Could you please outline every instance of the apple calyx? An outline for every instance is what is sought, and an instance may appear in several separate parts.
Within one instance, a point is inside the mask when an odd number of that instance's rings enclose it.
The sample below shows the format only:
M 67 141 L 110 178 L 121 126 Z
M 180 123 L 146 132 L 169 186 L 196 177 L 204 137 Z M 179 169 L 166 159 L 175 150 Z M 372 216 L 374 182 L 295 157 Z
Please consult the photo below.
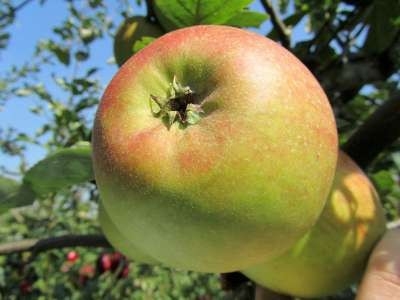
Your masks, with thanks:
M 178 122 L 185 127 L 189 125 L 193 125 L 199 122 L 204 111 L 199 103 L 196 103 L 195 92 L 188 86 L 184 86 L 177 80 L 176 76 L 174 76 L 169 89 L 167 97 L 163 98 L 158 96 L 150 95 L 150 107 L 152 112 L 155 117 L 161 118 L 169 129 L 174 122 Z

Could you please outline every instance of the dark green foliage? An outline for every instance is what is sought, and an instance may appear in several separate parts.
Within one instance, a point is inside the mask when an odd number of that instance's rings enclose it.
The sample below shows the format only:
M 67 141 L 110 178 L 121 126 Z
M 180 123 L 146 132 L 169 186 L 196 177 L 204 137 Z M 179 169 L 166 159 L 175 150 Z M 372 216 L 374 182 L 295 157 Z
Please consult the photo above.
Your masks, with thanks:
M 0 176 L 0 214 L 4 212 L 13 207 L 27 205 L 32 203 L 35 199 L 35 194 L 32 190 L 28 184 L 22 184 L 10 178 Z
M 169 31 L 175 29 L 193 25 L 204 24 L 222 24 L 234 26 L 243 26 L 256 27 L 260 26 L 262 22 L 266 20 L 267 16 L 265 13 L 248 11 L 246 8 L 252 1 L 246 0 L 217 0 L 213 1 L 199 0 L 193 0 L 185 1 L 175 0 L 171 1 L 165 0 L 156 0 L 154 3 L 154 8 L 158 19 L 164 29 Z

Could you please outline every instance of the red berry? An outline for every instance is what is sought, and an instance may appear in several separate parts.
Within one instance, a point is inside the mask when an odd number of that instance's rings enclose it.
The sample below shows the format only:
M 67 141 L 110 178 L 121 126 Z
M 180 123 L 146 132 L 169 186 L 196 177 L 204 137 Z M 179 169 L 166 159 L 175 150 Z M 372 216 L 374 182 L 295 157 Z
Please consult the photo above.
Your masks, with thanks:
M 129 274 L 129 265 L 126 265 L 121 272 L 118 277 L 121 278 L 126 278 Z
M 93 265 L 87 264 L 85 265 L 84 265 L 79 269 L 79 273 L 80 275 L 84 275 L 89 277 L 93 277 L 95 272 L 95 269 Z
M 116 271 L 119 267 L 122 262 L 123 262 L 124 258 L 124 257 L 121 253 L 117 252 L 115 252 L 111 254 L 112 265 L 111 268 L 112 271 Z
M 79 254 L 75 251 L 69 251 L 67 254 L 67 260 L 70 262 L 74 262 L 79 258 Z
M 84 284 L 88 281 L 87 280 L 93 277 L 95 273 L 95 269 L 93 265 L 86 264 L 88 265 L 83 265 L 79 270 L 79 276 L 78 281 L 80 285 L 86 285 Z
M 112 253 L 112 258 L 113 262 L 117 263 L 118 265 L 120 261 L 120 260 L 124 258 L 124 257 L 121 253 L 117 252 L 113 252 L 115 253 Z
M 109 254 L 103 254 L 101 257 L 101 268 L 103 272 L 107 271 L 111 269 L 113 264 L 111 255 Z
M 32 286 L 30 282 L 24 279 L 19 285 L 19 289 L 21 293 L 21 294 L 25 295 L 30 293 L 31 291 L 32 293 Z

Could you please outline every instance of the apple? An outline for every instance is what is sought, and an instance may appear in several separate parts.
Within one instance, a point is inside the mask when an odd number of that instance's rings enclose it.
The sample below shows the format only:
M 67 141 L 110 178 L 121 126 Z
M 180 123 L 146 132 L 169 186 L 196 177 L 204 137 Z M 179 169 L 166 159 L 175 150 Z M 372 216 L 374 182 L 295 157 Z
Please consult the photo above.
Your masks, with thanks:
M 97 270 L 99 274 L 102 274 L 109 271 L 113 273 L 118 272 L 117 277 L 120 278 L 126 278 L 129 274 L 129 264 L 125 256 L 123 255 L 119 252 L 114 252 L 110 253 L 102 253 L 98 258 L 96 264 Z
M 106 211 L 105 211 L 100 204 L 99 211 L 99 221 L 101 225 L 103 232 L 107 239 L 114 248 L 122 252 L 124 255 L 137 262 L 154 264 L 158 262 L 152 258 L 148 255 L 144 253 L 129 239 L 123 236 L 108 216 Z
M 385 216 L 376 191 L 364 172 L 342 151 L 339 156 L 337 171 L 331 193 L 321 216 L 316 224 L 295 246 L 280 257 L 243 271 L 245 275 L 261 285 L 278 292 L 300 297 L 321 297 L 336 293 L 358 280 L 362 274 L 372 248 L 385 231 Z
M 96 271 L 94 266 L 90 264 L 84 264 L 79 270 L 79 274 L 78 281 L 79 285 L 83 286 L 84 285 L 88 282 L 87 281 L 95 276 L 95 271 Z
M 25 279 L 24 280 L 23 279 L 19 285 L 19 290 L 21 294 L 22 295 L 26 295 L 30 294 L 33 290 L 32 285 L 32 283 Z
M 124 266 L 122 270 L 118 276 L 118 278 L 127 278 L 129 274 L 130 271 L 129 266 L 128 264 Z
M 79 253 L 75 251 L 69 251 L 66 256 L 68 262 L 73 263 L 79 258 Z
M 163 32 L 159 26 L 149 21 L 146 17 L 140 16 L 136 16 L 125 19 L 118 29 L 114 39 L 114 56 L 118 65 L 121 66 L 133 53 L 133 47 L 136 41 L 137 41 L 144 37 L 157 37 L 162 36 Z
M 92 138 L 94 171 L 104 210 L 121 234 L 144 253 L 167 266 L 188 270 L 208 272 L 229 272 L 246 268 L 276 256 L 288 249 L 311 228 L 321 213 L 332 184 L 337 160 L 338 142 L 334 115 L 325 94 L 315 78 L 301 62 L 280 45 L 258 34 L 229 26 L 204 25 L 184 28 L 162 36 L 130 58 L 119 70 L 107 87 L 96 114 Z
M 110 271 L 112 266 L 112 258 L 111 254 L 107 253 L 103 253 L 99 258 L 98 263 L 98 268 L 100 273 L 103 273 L 107 271 Z

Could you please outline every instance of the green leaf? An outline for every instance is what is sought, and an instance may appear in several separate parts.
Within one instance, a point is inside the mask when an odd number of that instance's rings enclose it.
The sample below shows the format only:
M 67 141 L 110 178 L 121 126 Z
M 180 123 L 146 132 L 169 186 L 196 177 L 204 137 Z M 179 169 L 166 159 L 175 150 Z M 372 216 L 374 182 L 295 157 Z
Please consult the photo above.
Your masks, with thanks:
M 287 27 L 292 28 L 296 26 L 303 18 L 305 14 L 300 11 L 300 12 L 296 12 L 293 14 L 283 19 L 284 25 L 285 23 Z M 277 40 L 279 36 L 278 32 L 275 26 L 274 26 L 270 33 L 269 32 L 268 37 L 274 40 Z
M 90 77 L 91 76 L 97 72 L 98 72 L 98 68 L 94 67 L 92 69 L 91 67 L 88 71 L 87 69 L 86 76 L 86 77 Z
M 98 104 L 99 100 L 97 97 L 85 97 L 87 98 L 83 98 L 77 105 L 76 104 L 75 111 L 79 112 L 83 110 L 94 106 Z
M 295 12 L 295 13 L 285 18 L 284 19 L 283 21 L 286 25 L 287 26 L 295 27 L 305 16 L 304 13 L 300 12 Z
M 391 190 L 395 182 L 390 172 L 386 170 L 382 170 L 372 175 L 372 178 L 373 180 L 376 184 L 379 190 L 384 191 L 386 191 Z
M 68 48 L 62 47 L 55 44 L 53 45 L 55 46 L 51 47 L 51 51 L 55 54 L 59 61 L 65 65 L 69 65 L 70 61 L 70 52 Z
M 33 93 L 32 89 L 26 88 L 20 88 L 16 90 L 15 93 L 18 96 L 23 97 L 31 95 Z
M 10 34 L 8 33 L 0 33 L 0 48 L 6 48 L 7 45 L 10 37 Z
M 135 42 L 133 46 L 133 52 L 135 53 L 139 51 L 148 45 L 156 39 L 153 37 L 145 36 L 140 39 L 136 41 Z
M 91 156 L 91 147 L 89 143 L 85 142 L 81 142 L 72 147 L 59 150 L 39 162 L 30 169 L 26 174 L 24 178 L 24 182 L 29 184 L 36 193 L 41 196 L 51 192 L 55 192 L 63 188 L 73 185 L 89 181 L 94 179 Z
M 79 61 L 84 61 L 88 59 L 89 57 L 89 53 L 86 51 L 80 51 L 82 50 L 75 52 L 75 58 Z
M 371 8 L 370 13 L 367 18 L 365 22 L 369 25 L 369 29 L 367 37 L 363 47 L 366 52 L 370 53 L 378 53 L 386 49 L 392 42 L 396 36 L 399 31 L 399 26 L 396 26 L 396 19 L 400 14 L 400 6 L 398 0 L 386 0 L 384 1 L 374 1 Z
M 22 184 L 12 179 L 0 175 L 0 215 L 6 211 L 11 208 L 19 206 L 31 204 L 35 198 L 35 194 L 27 184 Z
M 85 44 L 88 44 L 94 40 L 96 36 L 95 30 L 92 28 L 80 28 L 79 30 L 79 34 L 82 40 Z
M 253 1 L 251 0 L 216 0 L 212 1 L 206 0 L 189 0 L 185 1 L 179 0 L 155 0 L 154 3 L 155 12 L 159 21 L 164 28 L 168 31 L 184 27 L 200 24 L 225 24 L 240 13 Z
M 251 11 L 241 11 L 223 24 L 232 26 L 241 27 L 257 27 L 261 26 L 262 23 L 267 20 L 268 16 L 264 13 L 257 12 Z

